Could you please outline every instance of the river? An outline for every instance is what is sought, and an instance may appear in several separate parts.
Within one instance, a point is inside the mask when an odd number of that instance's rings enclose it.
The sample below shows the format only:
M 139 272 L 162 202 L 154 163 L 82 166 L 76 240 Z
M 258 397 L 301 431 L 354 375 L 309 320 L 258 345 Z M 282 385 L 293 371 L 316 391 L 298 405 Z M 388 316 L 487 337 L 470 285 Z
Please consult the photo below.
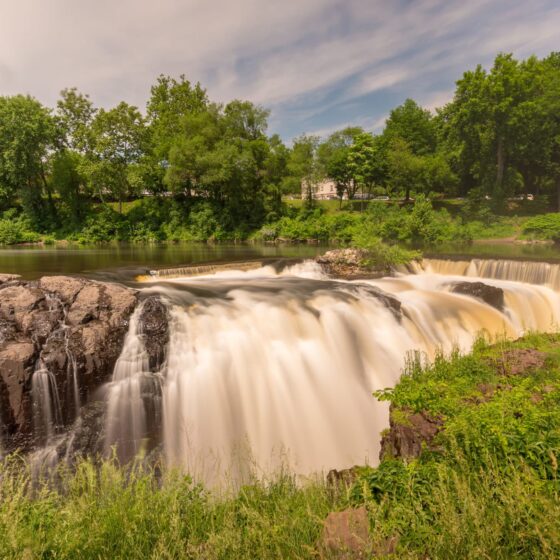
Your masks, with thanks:
M 417 352 L 428 361 L 439 351 L 469 350 L 477 336 L 516 338 L 531 330 L 556 331 L 560 317 L 560 255 L 551 248 L 550 263 L 529 260 L 523 246 L 507 259 L 472 258 L 464 253 L 448 258 L 428 258 L 391 277 L 348 282 L 329 278 L 310 257 L 322 249 L 313 246 L 177 245 L 86 249 L 19 249 L 0 254 L 0 270 L 33 278 L 46 273 L 78 273 L 133 282 L 135 275 L 155 267 L 257 259 L 265 262 L 249 270 L 226 269 L 192 277 L 148 277 L 148 282 L 136 283 L 144 299 L 153 296 L 164 302 L 168 313 L 169 337 L 165 361 L 160 371 L 149 372 L 139 304 L 133 318 L 111 381 L 105 386 L 104 444 L 107 454 L 116 446 L 125 456 L 146 446 L 160 450 L 168 464 L 177 466 L 212 484 L 229 477 L 240 481 L 284 468 L 303 475 L 378 461 L 380 432 L 388 426 L 388 404 L 374 400 L 371 392 L 396 385 L 408 357 Z M 455 290 L 456 284 L 480 282 L 502 295 L 497 305 Z M 48 381 L 47 371 L 36 371 L 37 396 L 50 407 L 58 398 Z M 269 265 L 280 259 L 292 259 L 283 267 Z

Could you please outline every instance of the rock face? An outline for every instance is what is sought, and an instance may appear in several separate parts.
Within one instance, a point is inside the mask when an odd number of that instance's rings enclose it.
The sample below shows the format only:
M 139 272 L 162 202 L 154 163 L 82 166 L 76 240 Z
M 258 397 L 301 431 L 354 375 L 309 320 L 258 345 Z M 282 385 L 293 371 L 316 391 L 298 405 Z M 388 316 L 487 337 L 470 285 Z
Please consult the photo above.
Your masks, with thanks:
M 433 418 L 424 412 L 413 413 L 409 411 L 398 409 L 398 415 L 393 407 L 391 407 L 390 422 L 390 427 L 387 433 L 383 435 L 381 443 L 380 460 L 386 457 L 395 457 L 407 459 L 411 459 L 419 457 L 424 448 L 434 449 L 433 441 L 438 432 L 443 428 L 443 422 L 439 419 Z
M 471 296 L 479 299 L 501 311 L 504 309 L 504 294 L 502 289 L 479 282 L 457 282 L 452 285 L 451 291 L 455 293 Z
M 320 264 L 326 273 L 337 278 L 351 280 L 356 279 L 379 278 L 384 272 L 367 266 L 363 263 L 367 258 L 367 253 L 364 249 L 349 248 L 331 250 L 316 258 L 316 262 Z
M 169 341 L 169 320 L 167 306 L 157 297 L 152 296 L 144 300 L 140 317 L 141 332 L 144 336 L 144 344 L 149 357 L 149 367 L 151 372 L 158 372 L 165 361 L 167 345 Z
M 128 329 L 129 318 L 137 303 L 137 293 L 125 287 L 63 276 L 44 277 L 38 281 L 30 282 L 0 276 L 0 425 L 3 449 L 8 451 L 17 448 L 27 450 L 34 444 L 45 443 L 32 440 L 33 424 L 32 379 L 34 371 L 42 368 L 48 371 L 60 403 L 61 423 L 66 427 L 76 419 L 76 407 L 88 401 L 92 393 L 109 378 L 121 350 L 124 337 Z

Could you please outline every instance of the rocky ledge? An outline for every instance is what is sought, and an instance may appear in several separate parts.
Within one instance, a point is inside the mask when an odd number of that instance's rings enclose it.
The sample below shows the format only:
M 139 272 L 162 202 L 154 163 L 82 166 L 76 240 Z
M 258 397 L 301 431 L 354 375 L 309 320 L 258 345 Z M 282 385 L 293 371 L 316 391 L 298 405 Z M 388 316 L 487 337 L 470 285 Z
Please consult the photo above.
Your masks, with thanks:
M 40 433 L 33 429 L 33 419 L 39 412 L 33 410 L 32 393 L 32 378 L 35 371 L 42 370 L 48 372 L 47 382 L 55 384 L 59 398 L 61 418 L 56 419 L 62 427 L 71 424 L 76 418 L 76 406 L 89 401 L 94 391 L 110 378 L 115 363 L 121 351 L 124 337 L 128 329 L 129 319 L 138 301 L 138 293 L 123 286 L 64 276 L 48 276 L 36 281 L 25 281 L 14 275 L 0 275 L 0 435 L 4 452 L 16 449 L 27 450 L 39 443 Z
M 330 250 L 316 258 L 316 262 L 320 264 L 327 274 L 336 278 L 350 280 L 380 278 L 386 271 L 380 270 L 365 264 L 368 257 L 367 251 L 363 249 L 352 248 Z

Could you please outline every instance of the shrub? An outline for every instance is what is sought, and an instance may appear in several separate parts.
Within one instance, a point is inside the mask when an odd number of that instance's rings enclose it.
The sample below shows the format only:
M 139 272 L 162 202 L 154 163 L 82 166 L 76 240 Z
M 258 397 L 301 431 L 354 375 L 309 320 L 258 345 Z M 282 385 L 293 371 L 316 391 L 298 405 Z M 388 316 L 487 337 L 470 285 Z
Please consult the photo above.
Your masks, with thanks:
M 30 221 L 24 215 L 18 215 L 16 209 L 10 209 L 3 214 L 0 220 L 0 244 L 5 245 L 30 242 L 35 242 L 40 241 L 41 237 L 39 233 L 33 231 Z
M 551 240 L 556 243 L 560 243 L 560 213 L 549 213 L 531 218 L 525 222 L 523 229 L 523 233 L 527 236 L 540 239 Z

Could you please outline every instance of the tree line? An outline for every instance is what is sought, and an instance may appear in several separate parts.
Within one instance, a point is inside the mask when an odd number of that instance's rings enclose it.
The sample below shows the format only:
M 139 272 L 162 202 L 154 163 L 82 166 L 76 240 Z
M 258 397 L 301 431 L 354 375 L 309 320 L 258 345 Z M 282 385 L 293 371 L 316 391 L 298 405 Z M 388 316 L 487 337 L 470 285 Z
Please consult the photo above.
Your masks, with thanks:
M 203 201 L 225 217 L 226 228 L 243 224 L 251 230 L 281 215 L 283 195 L 300 193 L 302 183 L 309 186 L 307 197 L 312 201 L 314 186 L 326 178 L 334 181 L 339 198 L 386 195 L 410 198 L 412 194 L 490 198 L 498 208 L 510 196 L 522 194 L 547 195 L 560 204 L 560 52 L 541 58 L 533 57 L 519 61 L 510 54 L 498 54 L 490 71 L 479 66 L 458 79 L 453 100 L 433 114 L 410 99 L 391 111 L 381 134 L 373 134 L 356 126 L 337 131 L 325 139 L 303 134 L 288 147 L 278 135 L 267 135 L 268 110 L 250 102 L 235 100 L 225 105 L 211 102 L 204 87 L 183 77 L 160 76 L 152 87 L 145 111 L 123 101 L 111 109 L 95 107 L 89 97 L 74 88 L 63 90 L 55 108 L 48 108 L 29 95 L 0 96 L 0 209 L 19 208 L 38 230 L 79 227 L 90 211 L 92 202 L 117 202 L 120 209 L 125 201 L 147 195 L 158 197 L 172 196 L 188 212 L 194 203 Z

